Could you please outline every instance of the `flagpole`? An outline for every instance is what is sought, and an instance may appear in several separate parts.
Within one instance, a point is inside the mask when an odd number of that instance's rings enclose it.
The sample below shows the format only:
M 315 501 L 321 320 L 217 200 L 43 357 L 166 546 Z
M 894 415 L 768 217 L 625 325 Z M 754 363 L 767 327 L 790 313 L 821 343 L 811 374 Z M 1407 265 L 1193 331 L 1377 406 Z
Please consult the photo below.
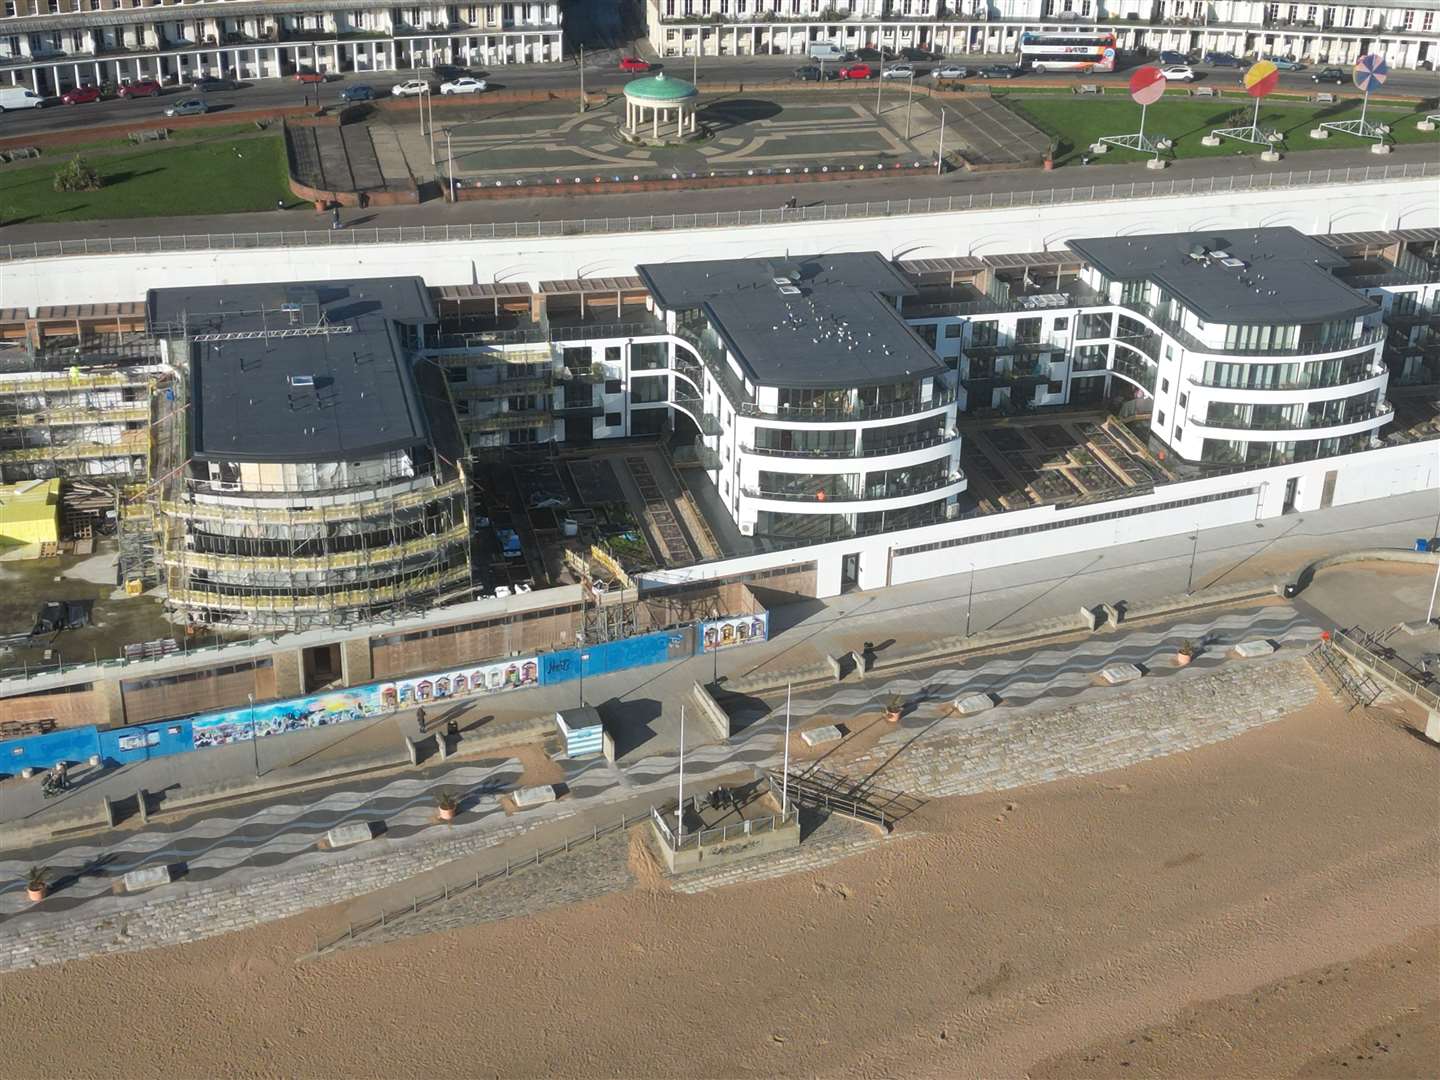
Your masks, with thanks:
M 785 728 L 784 761 L 782 775 L 782 822 L 788 811 L 788 770 L 790 727 L 791 697 L 791 684 L 787 683 L 787 690 Z
M 680 721 L 680 737 L 679 788 L 677 800 L 677 850 L 683 838 L 683 776 L 685 708 L 682 703 Z

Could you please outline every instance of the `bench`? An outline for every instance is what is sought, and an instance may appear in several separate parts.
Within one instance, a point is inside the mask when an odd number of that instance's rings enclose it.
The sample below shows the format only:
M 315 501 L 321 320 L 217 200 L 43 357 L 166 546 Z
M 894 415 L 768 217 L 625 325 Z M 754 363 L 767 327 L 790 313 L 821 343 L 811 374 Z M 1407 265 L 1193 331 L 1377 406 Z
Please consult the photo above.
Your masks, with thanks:
M 1098 95 L 1102 92 L 1101 87 L 1097 84 L 1078 84 L 1073 88 L 1072 92 L 1076 94 L 1093 94 Z
M 168 129 L 164 128 L 157 129 L 145 129 L 129 132 L 128 137 L 129 141 L 136 144 L 153 141 L 166 141 L 169 137 Z
M 1190 89 L 1188 94 L 1193 97 L 1219 97 L 1220 93 L 1218 89 L 1212 86 L 1203 86 Z
M 0 153 L 0 161 L 9 162 L 40 157 L 40 149 L 36 147 L 15 147 Z
M 1330 92 L 1319 92 L 1314 95 L 1312 99 L 1315 103 L 1326 104 L 1334 104 L 1338 100 L 1335 94 Z

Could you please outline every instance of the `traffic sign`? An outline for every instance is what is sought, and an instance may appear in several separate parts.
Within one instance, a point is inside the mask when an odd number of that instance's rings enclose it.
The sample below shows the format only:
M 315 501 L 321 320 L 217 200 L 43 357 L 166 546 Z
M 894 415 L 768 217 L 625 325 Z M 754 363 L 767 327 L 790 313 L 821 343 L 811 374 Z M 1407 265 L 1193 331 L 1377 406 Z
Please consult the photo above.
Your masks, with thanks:
M 1279 70 L 1273 62 L 1262 59 L 1250 67 L 1243 77 L 1242 81 L 1248 95 L 1257 98 L 1267 96 L 1278 87 Z
M 1129 80 L 1129 91 L 1132 98 L 1136 103 L 1147 106 L 1160 100 L 1166 88 L 1166 81 L 1159 67 L 1145 66 L 1135 70 Z
M 1355 64 L 1353 70 L 1353 81 L 1358 88 L 1367 94 L 1379 89 L 1388 78 L 1389 68 L 1383 56 L 1375 54 L 1370 54 L 1360 58 Z

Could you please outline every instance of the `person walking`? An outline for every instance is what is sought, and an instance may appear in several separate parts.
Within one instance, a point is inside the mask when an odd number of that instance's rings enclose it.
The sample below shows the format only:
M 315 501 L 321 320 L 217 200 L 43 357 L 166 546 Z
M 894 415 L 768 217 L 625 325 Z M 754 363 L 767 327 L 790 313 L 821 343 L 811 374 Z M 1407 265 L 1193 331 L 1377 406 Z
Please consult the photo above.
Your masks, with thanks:
M 331 226 L 332 230 L 339 230 L 341 226 L 340 207 L 337 205 L 332 208 L 332 221 Z
M 425 734 L 427 722 L 426 712 L 423 706 L 419 706 L 416 711 L 416 719 L 420 734 Z
M 286 208 L 285 200 L 282 198 L 276 200 L 277 202 L 276 207 L 277 211 L 284 211 Z

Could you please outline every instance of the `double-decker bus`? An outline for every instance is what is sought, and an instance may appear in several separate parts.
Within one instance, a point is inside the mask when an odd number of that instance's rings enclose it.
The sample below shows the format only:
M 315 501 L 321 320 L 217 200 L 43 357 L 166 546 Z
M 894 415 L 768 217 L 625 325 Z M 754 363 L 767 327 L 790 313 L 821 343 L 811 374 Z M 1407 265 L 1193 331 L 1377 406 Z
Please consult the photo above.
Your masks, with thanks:
M 1040 73 L 1051 71 L 1108 72 L 1116 70 L 1118 55 L 1115 32 L 1109 30 L 1094 29 L 1086 31 L 1024 32 L 1021 36 L 1019 61 L 1022 68 Z

